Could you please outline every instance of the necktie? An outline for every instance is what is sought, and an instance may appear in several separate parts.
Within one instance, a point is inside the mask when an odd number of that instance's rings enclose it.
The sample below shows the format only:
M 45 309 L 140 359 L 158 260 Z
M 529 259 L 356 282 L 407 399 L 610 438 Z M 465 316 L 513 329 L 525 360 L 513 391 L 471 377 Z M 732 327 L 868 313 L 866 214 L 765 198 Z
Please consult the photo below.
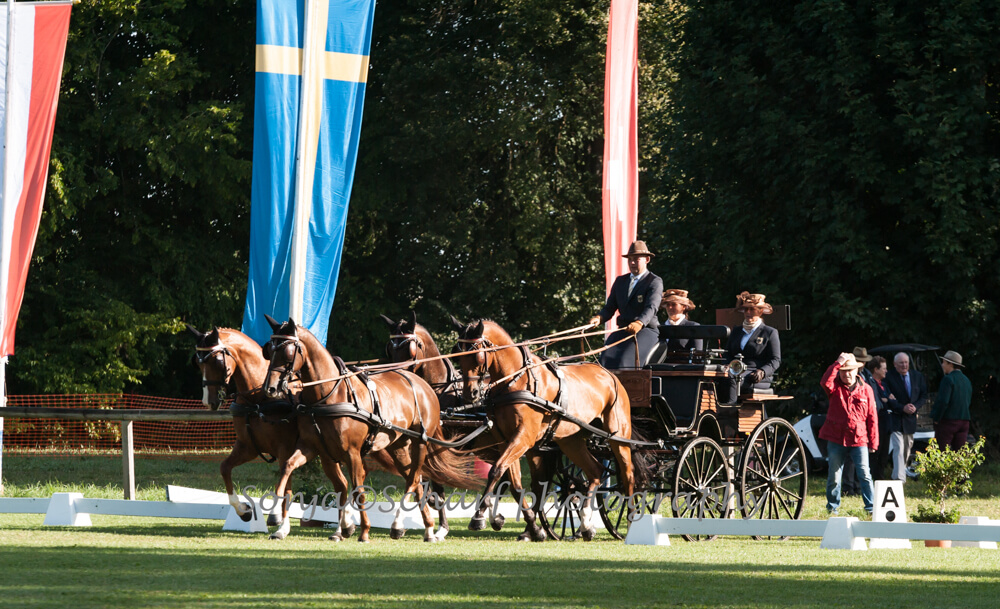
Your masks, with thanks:
M 910 380 L 908 374 L 903 376 L 908 399 L 911 394 L 911 387 Z
M 637 282 L 637 278 L 633 276 L 631 280 L 628 292 L 628 296 L 631 296 L 631 294 Z

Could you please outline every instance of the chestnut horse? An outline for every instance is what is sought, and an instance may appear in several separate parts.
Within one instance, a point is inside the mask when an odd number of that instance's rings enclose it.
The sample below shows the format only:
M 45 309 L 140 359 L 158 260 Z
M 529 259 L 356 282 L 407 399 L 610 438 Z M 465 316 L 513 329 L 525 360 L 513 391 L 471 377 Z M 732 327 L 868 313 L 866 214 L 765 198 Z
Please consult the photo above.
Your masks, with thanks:
M 541 364 L 541 360 L 523 347 L 516 347 L 510 336 L 497 323 L 486 321 L 465 325 L 454 320 L 459 330 L 459 342 L 455 349 L 467 353 L 458 359 L 465 383 L 465 399 L 472 401 L 484 400 L 493 407 L 493 418 L 499 431 L 507 441 L 503 451 L 490 473 L 484 494 L 470 523 L 470 530 L 482 530 L 485 526 L 485 512 L 491 508 L 491 499 L 501 477 L 509 471 L 515 496 L 520 496 L 522 490 L 519 458 L 528 453 L 532 478 L 539 477 L 537 448 L 548 441 L 554 441 L 568 458 L 582 470 L 588 481 L 587 499 L 581 510 L 580 534 L 586 541 L 593 539 L 597 528 L 592 524 L 594 495 L 604 470 L 587 448 L 587 435 L 580 426 L 562 416 L 567 415 L 587 424 L 599 419 L 605 431 L 625 439 L 631 439 L 630 403 L 626 392 L 617 377 L 598 365 L 585 363 L 550 368 L 544 365 L 528 368 L 529 364 Z M 610 447 L 616 461 L 624 496 L 631 497 L 634 485 L 630 445 L 611 440 Z M 533 541 L 545 541 L 545 531 L 536 524 L 536 516 L 531 505 L 521 505 Z M 502 515 L 494 514 L 490 522 L 496 531 L 504 524 Z M 487 374 L 499 384 L 486 392 L 484 379 Z
M 441 354 L 434 340 L 425 327 L 417 323 L 415 315 L 411 310 L 411 319 L 395 321 L 384 315 L 380 316 L 389 328 L 390 337 L 386 347 L 386 355 L 390 362 L 399 363 L 409 361 L 417 361 L 410 369 L 429 383 L 438 396 L 441 409 L 445 410 L 462 405 L 462 379 L 450 359 L 424 360 L 439 357 Z
M 231 473 L 234 468 L 259 457 L 270 463 L 276 460 L 282 469 L 294 451 L 299 434 L 293 405 L 288 401 L 265 401 L 262 386 L 267 370 L 267 362 L 263 357 L 260 346 L 242 332 L 227 328 L 218 328 L 209 333 L 203 333 L 188 324 L 187 329 L 196 337 L 197 361 L 203 376 L 203 402 L 214 411 L 227 400 L 225 389 L 231 381 L 236 385 L 236 399 L 230 407 L 233 415 L 233 424 L 236 440 L 230 453 L 220 466 L 230 503 L 242 520 L 249 521 L 253 515 L 253 507 L 241 501 L 234 488 Z M 268 525 L 283 525 L 273 513 L 268 518 Z M 280 528 L 271 538 L 279 539 L 285 537 Z M 337 474 L 343 480 L 343 475 L 338 469 Z M 265 453 L 271 455 L 270 461 L 265 457 Z
M 359 374 L 347 374 L 342 362 L 335 359 L 309 331 L 290 320 L 281 324 L 266 315 L 274 333 L 264 353 L 270 360 L 264 387 L 268 396 L 277 397 L 287 394 L 289 383 L 299 379 L 305 385 L 299 396 L 303 404 L 299 418 L 299 440 L 279 483 L 278 496 L 284 496 L 286 478 L 300 463 L 319 454 L 324 469 L 340 496 L 341 506 L 356 497 L 359 505 L 364 506 L 366 501 L 364 486 L 367 473 L 363 458 L 369 451 L 376 459 L 381 454 L 388 456 L 406 481 L 406 494 L 412 493 L 420 504 L 426 541 L 439 541 L 444 536 L 436 535 L 428 504 L 423 501 L 423 476 L 425 468 L 431 480 L 461 488 L 474 488 L 480 484 L 470 473 L 472 461 L 447 448 L 429 447 L 421 438 L 443 439 L 437 396 L 425 381 L 411 372 L 399 370 L 364 378 Z M 337 463 L 346 463 L 351 476 L 353 492 L 331 473 Z M 368 542 L 371 525 L 367 513 L 362 508 L 359 541 Z M 401 506 L 390 529 L 391 537 L 398 540 L 404 533 Z

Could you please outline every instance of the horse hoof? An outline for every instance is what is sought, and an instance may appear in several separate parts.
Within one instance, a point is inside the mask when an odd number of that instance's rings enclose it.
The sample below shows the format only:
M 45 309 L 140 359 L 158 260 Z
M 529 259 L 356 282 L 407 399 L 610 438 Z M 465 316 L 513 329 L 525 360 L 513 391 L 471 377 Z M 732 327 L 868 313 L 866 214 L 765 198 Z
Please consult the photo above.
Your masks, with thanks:
M 436 536 L 432 535 L 424 538 L 424 542 L 431 543 L 437 543 L 439 540 Z
M 517 537 L 517 541 L 520 542 L 527 542 L 532 540 L 532 535 L 528 532 L 524 532 Z
M 398 529 L 392 528 L 394 529 L 390 529 L 390 535 L 391 539 L 396 540 L 401 539 L 405 535 L 406 529 Z
M 332 542 L 339 542 L 343 541 L 343 537 L 341 535 L 337 534 L 333 534 L 328 537 L 328 540 Z
M 503 515 L 498 514 L 491 522 L 491 525 L 494 531 L 500 531 L 504 525 L 505 519 Z
M 362 538 L 363 537 L 359 537 L 358 542 L 361 543 L 367 544 L 370 540 L 366 537 Z
M 273 513 L 268 515 L 266 522 L 267 526 L 281 526 L 282 520 L 277 514 L 273 514 Z
M 269 537 L 269 539 L 278 540 L 283 540 L 287 535 L 286 533 L 280 530 L 273 532 Z
M 342 526 L 342 534 L 345 539 L 352 537 L 356 530 L 356 524 L 351 524 L 345 528 Z
M 536 534 L 531 537 L 531 540 L 535 542 L 543 542 L 547 541 L 547 534 L 543 529 L 539 528 Z
M 469 530 L 474 531 L 481 531 L 486 528 L 485 519 L 486 518 L 480 517 L 471 519 L 469 525 Z
M 589 528 L 581 528 L 580 534 L 584 541 L 592 541 L 596 535 L 596 527 L 591 527 Z

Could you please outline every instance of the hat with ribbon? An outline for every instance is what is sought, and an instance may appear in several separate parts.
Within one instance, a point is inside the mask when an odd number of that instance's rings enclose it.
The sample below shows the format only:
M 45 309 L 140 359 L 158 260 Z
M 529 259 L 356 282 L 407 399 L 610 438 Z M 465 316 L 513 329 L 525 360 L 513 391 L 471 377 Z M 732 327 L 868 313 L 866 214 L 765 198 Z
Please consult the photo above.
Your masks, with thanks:
M 942 357 L 942 360 L 947 361 L 952 364 L 956 366 L 963 367 L 962 356 L 958 353 L 949 349 Z
M 631 244 L 627 253 L 621 256 L 624 257 L 643 256 L 654 257 L 653 253 L 649 251 L 644 241 L 638 240 Z
M 738 295 L 735 308 L 737 310 L 742 311 L 749 307 L 753 307 L 759 309 L 763 315 L 767 315 L 773 313 L 773 309 L 770 305 L 766 303 L 764 294 L 751 294 L 745 291 Z
M 853 353 L 849 354 L 846 354 L 845 360 L 838 369 L 842 371 L 849 370 L 855 370 L 863 367 L 865 365 L 859 362 L 855 357 Z
M 667 303 L 678 303 L 685 307 L 685 311 L 695 310 L 696 306 L 688 297 L 688 290 L 672 289 L 668 289 L 663 292 L 663 297 L 661 301 L 661 308 L 666 308 Z
M 853 350 L 853 354 L 858 362 L 866 363 L 872 360 L 872 356 L 868 354 L 866 347 L 855 347 Z

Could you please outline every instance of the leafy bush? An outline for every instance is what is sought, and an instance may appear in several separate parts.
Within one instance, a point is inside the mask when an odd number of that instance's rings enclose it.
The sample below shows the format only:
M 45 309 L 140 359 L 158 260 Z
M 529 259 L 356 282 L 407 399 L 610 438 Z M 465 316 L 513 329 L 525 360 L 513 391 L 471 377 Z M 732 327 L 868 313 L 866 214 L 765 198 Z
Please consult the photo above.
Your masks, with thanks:
M 912 518 L 915 522 L 958 522 L 958 509 L 946 510 L 945 502 L 948 497 L 968 493 L 972 487 L 971 476 L 972 470 L 984 461 L 984 456 L 981 451 L 985 442 L 985 438 L 980 438 L 973 446 L 966 445 L 956 452 L 946 446 L 945 450 L 940 450 L 935 439 L 931 440 L 926 450 L 915 455 L 916 470 L 925 486 L 926 495 L 938 502 L 938 511 L 921 506 Z

